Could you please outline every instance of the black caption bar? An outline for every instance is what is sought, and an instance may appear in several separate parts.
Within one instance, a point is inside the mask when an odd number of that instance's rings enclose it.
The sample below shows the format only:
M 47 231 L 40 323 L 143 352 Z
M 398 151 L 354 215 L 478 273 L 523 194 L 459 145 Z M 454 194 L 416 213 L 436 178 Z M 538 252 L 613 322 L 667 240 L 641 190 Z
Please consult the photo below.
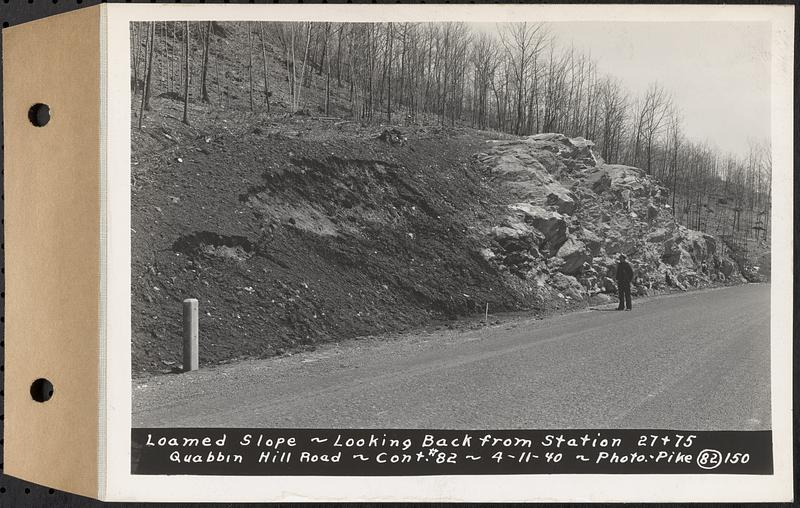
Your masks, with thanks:
M 132 428 L 132 474 L 151 475 L 288 475 L 377 476 L 521 474 L 773 474 L 772 433 L 768 431 L 717 431 L 713 432 L 657 430 L 468 430 L 341 429 Z

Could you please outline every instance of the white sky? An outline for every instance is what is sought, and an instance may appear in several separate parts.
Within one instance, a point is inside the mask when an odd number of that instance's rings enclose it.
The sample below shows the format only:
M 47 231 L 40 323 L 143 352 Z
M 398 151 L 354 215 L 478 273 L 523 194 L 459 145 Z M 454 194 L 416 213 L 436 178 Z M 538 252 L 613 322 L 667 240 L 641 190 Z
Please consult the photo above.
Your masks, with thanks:
M 643 93 L 651 82 L 657 81 L 672 94 L 683 115 L 685 132 L 690 139 L 709 142 L 725 152 L 743 155 L 747 152 L 748 140 L 769 139 L 770 132 L 770 28 L 768 23 L 718 22 L 679 23 L 675 22 L 648 23 L 640 22 L 566 22 L 548 24 L 560 44 L 567 47 L 571 43 L 591 54 L 600 74 L 608 73 L 621 79 L 626 88 L 635 95 Z

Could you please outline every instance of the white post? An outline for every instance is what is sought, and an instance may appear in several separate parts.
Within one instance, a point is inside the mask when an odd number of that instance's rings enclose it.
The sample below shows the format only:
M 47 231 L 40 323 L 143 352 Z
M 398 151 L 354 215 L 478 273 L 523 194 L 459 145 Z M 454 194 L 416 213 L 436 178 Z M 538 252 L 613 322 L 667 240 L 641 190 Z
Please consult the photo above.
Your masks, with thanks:
M 485 309 L 485 319 L 484 321 L 487 325 L 488 323 L 488 313 L 489 305 L 487 301 Z
M 199 338 L 198 315 L 198 300 L 193 298 L 183 300 L 183 371 L 186 372 L 199 369 Z

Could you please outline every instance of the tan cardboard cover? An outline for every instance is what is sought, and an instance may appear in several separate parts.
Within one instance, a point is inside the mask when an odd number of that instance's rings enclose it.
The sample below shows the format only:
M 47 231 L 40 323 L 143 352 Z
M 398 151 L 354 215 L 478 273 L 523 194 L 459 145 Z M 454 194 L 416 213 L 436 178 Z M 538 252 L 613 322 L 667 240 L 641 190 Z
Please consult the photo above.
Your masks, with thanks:
M 101 32 L 101 5 L 29 23 L 3 31 L 4 57 L 5 205 L 6 296 L 5 323 L 5 434 L 4 461 L 7 474 L 70 492 L 97 497 L 99 481 L 100 359 L 100 246 Z M 44 377 L 54 384 L 54 396 L 45 403 L 35 402 L 29 393 L 32 381 Z M 28 108 L 37 102 L 50 105 L 52 118 L 45 127 L 37 127 L 28 121 Z

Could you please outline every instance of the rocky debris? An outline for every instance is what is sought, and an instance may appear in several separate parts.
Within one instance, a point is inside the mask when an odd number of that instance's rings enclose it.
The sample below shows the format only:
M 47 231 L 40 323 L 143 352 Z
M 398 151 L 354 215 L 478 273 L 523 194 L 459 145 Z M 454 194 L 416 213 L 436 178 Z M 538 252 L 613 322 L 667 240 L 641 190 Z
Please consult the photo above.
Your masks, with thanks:
M 516 140 L 495 141 L 491 150 L 476 155 L 477 160 L 486 167 L 492 181 L 508 200 L 508 217 L 505 223 L 491 230 L 491 236 L 501 247 L 502 252 L 491 261 L 517 274 L 525 273 L 524 279 L 539 286 L 548 285 L 573 300 L 579 299 L 571 291 L 578 292 L 596 302 L 605 300 L 600 293 L 614 299 L 617 289 L 615 278 L 618 253 L 626 254 L 634 268 L 635 278 L 632 293 L 642 296 L 668 287 L 686 291 L 689 287 L 700 287 L 719 281 L 743 280 L 736 263 L 717 253 L 717 242 L 715 237 L 674 224 L 668 204 L 669 190 L 639 168 L 616 164 L 606 164 L 593 153 L 593 142 L 580 138 L 571 138 L 555 133 L 543 133 Z
M 713 236 L 681 227 L 679 227 L 670 238 L 666 239 L 663 244 L 663 250 L 662 261 L 667 264 L 673 266 L 679 266 L 689 269 L 697 269 L 702 263 L 710 261 L 714 256 L 716 252 L 716 241 Z
M 611 277 L 605 276 L 602 281 L 603 285 L 603 291 L 607 293 L 616 294 L 618 289 L 615 279 Z
M 564 297 L 574 300 L 582 300 L 586 298 L 586 294 L 585 290 L 575 277 L 561 273 L 556 273 L 550 276 L 550 282 L 554 289 L 558 290 Z
M 525 251 L 529 251 L 538 255 L 537 250 L 537 246 L 543 241 L 544 237 L 541 233 L 521 223 L 515 222 L 510 222 L 503 226 L 498 226 L 493 228 L 491 234 L 495 241 L 500 245 L 503 250 L 508 252 Z
M 588 300 L 589 305 L 604 305 L 609 304 L 613 302 L 616 302 L 616 298 L 610 295 L 602 293 L 596 293 L 598 294 L 591 295 Z
M 490 235 L 500 247 L 497 251 L 491 251 L 491 258 L 508 269 L 512 273 L 521 278 L 527 278 L 536 265 L 540 254 L 537 246 L 544 241 L 544 236 L 539 232 L 521 222 L 509 221 L 505 225 L 492 228 Z
M 554 186 L 549 189 L 550 193 L 546 197 L 546 204 L 555 208 L 560 214 L 572 214 L 575 210 L 577 204 L 571 192 L 565 190 Z
M 650 179 L 646 178 L 640 169 L 628 166 L 615 164 L 604 164 L 595 168 L 587 174 L 585 182 L 595 193 L 611 193 L 615 195 L 617 200 L 621 202 L 626 202 L 633 198 L 640 198 L 644 196 L 649 196 L 652 185 Z
M 721 275 L 722 274 L 726 279 L 732 278 L 731 277 L 737 268 L 735 264 L 731 259 L 723 258 L 719 260 L 718 264 L 716 267 Z
M 526 203 L 517 203 L 508 206 L 510 210 L 517 213 L 517 215 L 524 223 L 529 224 L 543 235 L 545 241 L 539 246 L 549 250 L 550 253 L 555 253 L 567 239 L 567 224 L 562 215 L 556 212 L 550 211 L 543 208 Z
M 668 231 L 664 228 L 659 228 L 649 233 L 646 237 L 646 242 L 657 243 L 664 242 L 668 235 Z
M 654 220 L 657 216 L 658 218 L 659 211 L 658 207 L 657 207 L 651 202 L 649 202 L 647 208 L 647 219 L 650 220 Z
M 380 131 L 359 122 L 327 122 L 302 114 L 259 121 L 259 126 L 224 118 L 170 130 L 169 138 L 134 129 L 132 160 L 132 331 L 134 372 L 155 371 L 180 357 L 180 319 L 171 319 L 184 297 L 201 300 L 201 328 L 207 338 L 202 361 L 212 363 L 244 357 L 262 357 L 315 347 L 316 343 L 407 329 L 439 320 L 483 313 L 487 302 L 493 312 L 534 309 L 537 314 L 615 301 L 616 254 L 626 252 L 635 270 L 634 294 L 743 281 L 738 264 L 722 253 L 713 238 L 673 224 L 666 202 L 667 190 L 635 168 L 606 164 L 594 154 L 591 141 L 552 134 L 488 141 L 484 133 L 467 129 L 407 126 Z M 173 107 L 172 100 L 155 98 L 154 105 Z
M 569 236 L 556 253 L 558 257 L 564 260 L 564 264 L 560 269 L 563 273 L 571 275 L 577 273 L 583 266 L 585 262 L 590 261 L 592 257 L 583 243 L 575 237 Z
M 599 255 L 601 250 L 603 241 L 599 236 L 590 230 L 582 226 L 577 233 L 578 238 L 588 249 L 592 257 Z

